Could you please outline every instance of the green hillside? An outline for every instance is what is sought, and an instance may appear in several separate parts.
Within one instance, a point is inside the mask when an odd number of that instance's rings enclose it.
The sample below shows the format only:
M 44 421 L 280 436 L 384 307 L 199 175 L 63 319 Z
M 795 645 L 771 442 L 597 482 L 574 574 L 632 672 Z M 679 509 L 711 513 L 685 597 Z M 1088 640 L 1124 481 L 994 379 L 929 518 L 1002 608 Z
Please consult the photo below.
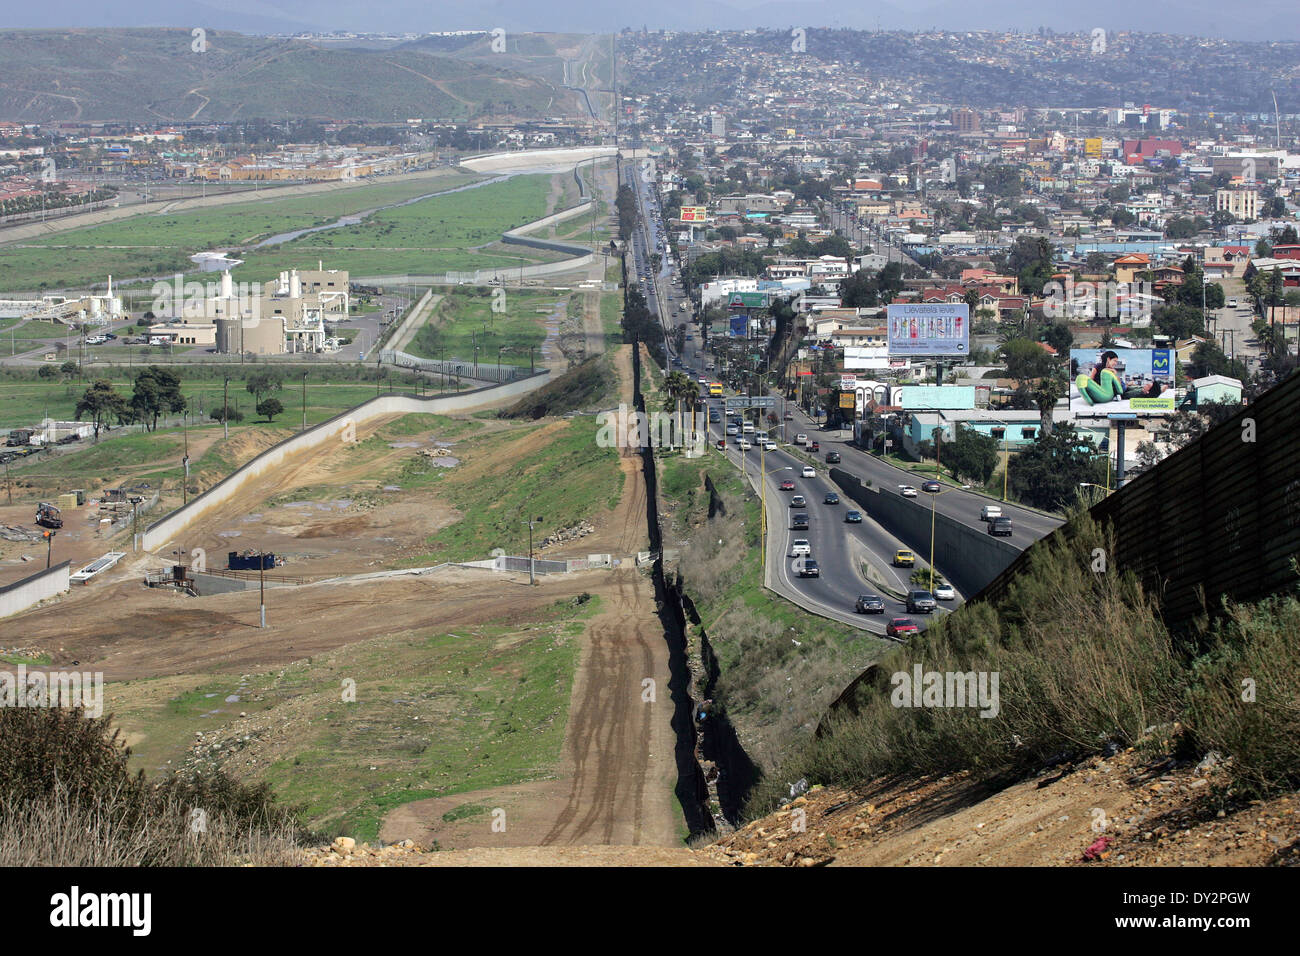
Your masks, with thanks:
M 120 30 L 0 31 L 0 117 L 27 122 L 106 120 L 148 122 L 287 118 L 389 120 L 413 117 L 464 120 L 487 114 L 533 117 L 582 114 L 574 94 L 560 87 L 555 51 L 547 45 L 529 43 L 522 56 L 450 58 L 445 50 L 426 51 L 416 47 L 382 50 L 325 48 L 307 41 L 274 39 L 208 31 L 206 50 L 196 53 L 190 31 L 174 29 L 128 29 Z M 533 55 L 539 58 L 535 67 L 521 71 Z

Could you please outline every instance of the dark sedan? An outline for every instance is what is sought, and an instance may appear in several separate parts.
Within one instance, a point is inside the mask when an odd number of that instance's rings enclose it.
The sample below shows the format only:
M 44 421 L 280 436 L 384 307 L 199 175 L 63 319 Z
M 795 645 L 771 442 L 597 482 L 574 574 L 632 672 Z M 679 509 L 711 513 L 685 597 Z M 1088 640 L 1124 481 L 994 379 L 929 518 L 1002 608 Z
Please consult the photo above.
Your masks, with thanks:
M 850 523 L 861 523 L 863 520 L 863 515 L 858 510 L 849 510 L 845 516 L 845 522 Z
M 885 608 L 883 600 L 879 595 L 870 594 L 859 596 L 856 602 L 855 609 L 856 613 L 884 613 Z

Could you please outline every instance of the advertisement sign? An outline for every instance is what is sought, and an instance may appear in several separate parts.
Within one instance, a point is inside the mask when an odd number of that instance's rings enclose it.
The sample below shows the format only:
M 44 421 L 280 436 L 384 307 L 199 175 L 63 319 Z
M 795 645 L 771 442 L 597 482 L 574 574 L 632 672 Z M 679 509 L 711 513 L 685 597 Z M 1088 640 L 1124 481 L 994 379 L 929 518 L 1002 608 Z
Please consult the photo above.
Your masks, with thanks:
M 839 407 L 843 409 L 851 409 L 855 407 L 855 395 L 852 393 L 841 393 L 839 400 Z
M 1094 158 L 1100 158 L 1102 151 L 1102 138 L 1085 138 L 1084 143 L 1084 151 L 1086 156 Z
M 683 223 L 703 223 L 707 221 L 707 207 L 703 206 L 682 206 L 680 209 L 680 221 Z
M 854 390 L 856 386 L 856 374 L 842 373 L 840 377 L 840 387 L 841 391 L 846 391 L 850 392 Z
M 843 350 L 843 363 L 846 370 L 864 371 L 869 370 L 882 370 L 890 368 L 887 346 L 863 347 L 846 346 Z
M 747 333 L 748 320 L 746 316 L 742 315 L 732 315 L 729 320 L 729 336 L 745 338 Z
M 765 293 L 757 292 L 735 292 L 729 294 L 727 298 L 728 308 L 733 310 L 742 309 L 757 309 L 764 308 L 767 303 L 767 297 Z
M 965 303 L 935 303 L 931 304 L 892 304 L 887 307 L 888 352 L 892 356 L 966 356 L 969 352 L 969 306 Z
M 1070 349 L 1070 409 L 1079 416 L 1103 418 L 1115 413 L 1137 412 L 1164 415 L 1174 413 L 1174 354 L 1172 349 Z

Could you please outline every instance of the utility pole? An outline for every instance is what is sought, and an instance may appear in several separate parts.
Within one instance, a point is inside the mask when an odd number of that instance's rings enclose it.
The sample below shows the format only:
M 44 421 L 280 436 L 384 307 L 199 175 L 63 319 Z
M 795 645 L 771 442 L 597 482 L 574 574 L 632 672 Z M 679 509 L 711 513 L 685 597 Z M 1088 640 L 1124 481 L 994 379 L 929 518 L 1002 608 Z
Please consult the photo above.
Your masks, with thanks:
M 259 554 L 259 589 L 260 611 L 260 628 L 266 628 L 266 614 L 264 592 L 264 584 L 265 554 Z
M 535 518 L 530 518 L 527 522 L 529 530 L 529 548 L 530 570 L 530 586 L 535 585 L 535 563 L 532 534 L 534 522 L 540 523 L 543 519 L 542 515 Z
M 306 386 L 307 378 L 309 373 L 304 370 L 302 378 L 302 410 L 303 430 L 305 431 L 307 427 L 306 408 Z
M 223 410 L 222 414 L 223 422 L 223 438 L 228 440 L 228 422 L 229 418 L 228 391 L 229 376 L 225 376 L 223 386 Z

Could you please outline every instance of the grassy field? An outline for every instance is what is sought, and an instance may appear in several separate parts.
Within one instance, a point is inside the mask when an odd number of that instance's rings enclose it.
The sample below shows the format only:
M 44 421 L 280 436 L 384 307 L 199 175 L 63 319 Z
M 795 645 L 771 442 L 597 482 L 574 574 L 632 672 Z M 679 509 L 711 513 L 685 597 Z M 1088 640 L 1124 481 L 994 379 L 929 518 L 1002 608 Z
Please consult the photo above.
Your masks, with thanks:
M 442 389 L 441 383 L 430 383 L 408 373 L 396 373 L 389 369 L 377 379 L 373 368 L 358 366 L 283 366 L 271 368 L 280 373 L 284 388 L 277 394 L 286 411 L 276 421 L 302 424 L 302 373 L 306 370 L 306 408 L 308 425 L 321 422 L 378 394 L 377 384 L 384 390 L 416 395 L 438 394 Z M 33 371 L 7 370 L 0 378 L 0 431 L 31 425 L 46 417 L 62 421 L 73 420 L 76 404 L 92 380 L 107 379 L 128 401 L 133 390 L 133 377 L 144 367 L 143 363 L 133 370 L 125 366 L 88 367 L 84 379 L 60 374 L 51 379 L 38 379 Z M 222 404 L 223 376 L 230 376 L 228 395 L 231 407 L 246 413 L 245 424 L 254 423 L 253 397 L 244 387 L 249 376 L 268 369 L 267 364 L 223 365 L 197 364 L 168 366 L 181 378 L 181 390 L 190 403 L 192 426 L 205 427 L 216 424 L 207 415 Z
M 601 508 L 613 508 L 621 497 L 624 477 L 619 466 L 617 449 L 599 447 L 595 442 L 597 426 L 594 416 L 580 416 L 554 425 L 518 427 L 507 438 L 492 435 L 465 444 L 468 449 L 485 448 L 497 459 L 489 470 L 437 469 L 406 475 L 399 481 L 405 488 L 417 483 L 436 484 L 440 496 L 455 506 L 464 517 L 429 538 L 429 552 L 402 562 L 407 566 L 484 558 L 493 547 L 503 547 L 512 553 L 522 553 L 527 547 L 526 517 L 531 514 L 543 516 L 543 526 L 533 533 L 536 539 L 553 530 L 572 527 Z M 551 429 L 548 442 L 520 450 L 513 445 L 521 437 L 528 438 L 539 428 Z M 580 473 L 583 481 L 572 480 Z
M 544 308 L 548 314 L 557 303 L 564 303 L 568 297 L 563 293 L 505 290 L 502 296 L 485 287 L 471 291 L 449 293 L 440 301 L 431 320 L 417 332 L 408 349 L 412 354 L 429 358 L 456 358 L 473 361 L 475 342 L 479 345 L 478 360 L 487 363 L 497 363 L 498 348 L 511 349 L 500 356 L 502 364 L 528 367 L 530 363 L 529 348 L 539 349 L 547 334 L 544 323 L 548 315 L 537 312 Z M 494 304 L 500 302 L 504 312 L 494 312 Z M 541 356 L 535 351 L 533 357 L 534 364 Z
M 502 232 L 546 215 L 551 175 L 518 176 L 498 183 L 376 213 L 363 223 L 311 235 L 241 256 L 246 263 L 233 272 L 236 281 L 263 279 L 285 269 L 322 259 L 334 267 L 349 269 L 354 275 L 399 274 L 431 275 L 517 262 L 520 257 L 534 261 L 526 246 L 493 256 L 481 248 L 498 241 Z
M 256 753 L 262 766 L 251 775 L 270 783 L 281 802 L 304 805 L 311 826 L 372 841 L 387 810 L 411 801 L 545 778 L 553 773 L 560 754 L 583 622 L 599 610 L 599 597 L 579 603 L 570 598 L 540 610 L 526 625 L 487 624 L 455 630 L 409 632 L 355 644 L 275 671 L 241 677 L 202 674 L 137 682 L 118 688 L 116 715 L 125 731 L 147 734 L 133 749 L 133 765 L 147 770 L 184 760 L 196 732 L 223 727 L 245 713 L 255 726 L 248 741 L 239 740 L 237 753 Z M 356 682 L 356 702 L 344 703 L 338 690 L 343 676 Z M 482 812 L 469 801 L 448 814 L 454 819 Z M 289 726 L 293 739 L 255 728 Z
M 148 213 L 117 222 L 60 233 L 47 239 L 7 246 L 0 262 L 0 292 L 79 288 L 103 282 L 109 273 L 119 280 L 141 276 L 165 276 L 195 268 L 188 256 L 211 248 L 247 249 L 239 255 L 246 263 L 232 273 L 237 281 L 264 281 L 284 269 L 309 266 L 322 259 L 329 268 L 347 268 L 355 274 L 437 273 L 538 258 L 525 248 L 491 252 L 478 249 L 498 241 L 502 231 L 546 215 L 551 175 L 533 175 L 377 212 L 363 223 L 302 237 L 258 252 L 247 248 L 271 236 L 335 222 L 338 218 L 483 180 L 484 176 L 452 172 L 408 182 L 366 185 L 301 197 L 255 199 L 231 205 L 166 214 Z

